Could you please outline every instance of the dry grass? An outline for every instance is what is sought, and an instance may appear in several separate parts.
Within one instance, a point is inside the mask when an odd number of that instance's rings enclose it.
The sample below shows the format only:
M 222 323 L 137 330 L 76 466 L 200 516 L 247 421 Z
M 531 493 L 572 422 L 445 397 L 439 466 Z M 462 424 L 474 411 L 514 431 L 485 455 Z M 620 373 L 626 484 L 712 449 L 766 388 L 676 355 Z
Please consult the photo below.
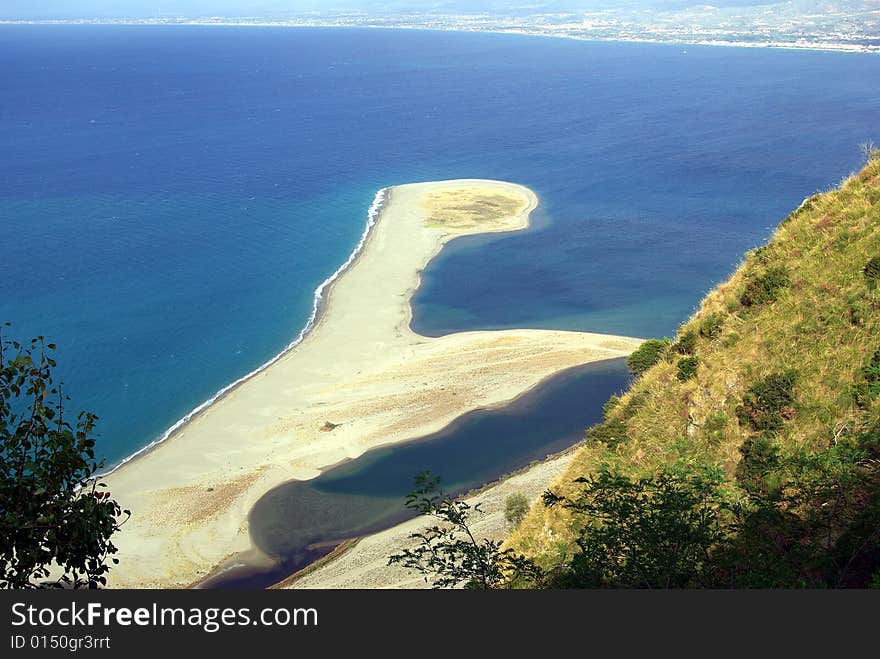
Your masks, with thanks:
M 690 329 L 698 333 L 710 318 L 720 319 L 720 330 L 699 335 L 696 351 L 699 362 L 696 378 L 681 383 L 676 377 L 677 355 L 671 353 L 636 382 L 611 415 L 624 419 L 629 439 L 612 450 L 603 445 L 585 446 L 553 490 L 571 494 L 574 478 L 593 472 L 602 462 L 611 461 L 630 474 L 653 472 L 662 466 L 679 461 L 721 465 L 731 477 L 749 430 L 740 424 L 735 413 L 745 391 L 759 379 L 791 368 L 799 372 L 795 391 L 796 409 L 777 437 L 784 447 L 818 450 L 840 437 L 877 421 L 880 409 L 876 401 L 869 409 L 858 408 L 850 390 L 865 363 L 880 346 L 880 290 L 870 290 L 862 269 L 871 258 L 880 255 L 880 160 L 873 159 L 864 170 L 844 181 L 840 189 L 812 197 L 782 222 L 769 244 L 749 253 L 732 277 L 705 297 L 698 312 L 680 328 L 679 336 Z M 565 512 L 551 511 L 537 504 L 508 543 L 546 565 L 555 564 L 572 551 Z M 745 308 L 739 300 L 748 282 L 782 265 L 788 270 L 790 285 L 780 291 L 774 302 Z M 640 403 L 624 410 L 633 399 Z
M 518 215 L 528 206 L 528 199 L 520 195 L 506 194 L 496 189 L 476 186 L 445 190 L 439 190 L 426 196 L 422 203 L 428 212 L 426 221 L 429 226 L 459 230 L 491 227 L 502 224 L 503 220 Z

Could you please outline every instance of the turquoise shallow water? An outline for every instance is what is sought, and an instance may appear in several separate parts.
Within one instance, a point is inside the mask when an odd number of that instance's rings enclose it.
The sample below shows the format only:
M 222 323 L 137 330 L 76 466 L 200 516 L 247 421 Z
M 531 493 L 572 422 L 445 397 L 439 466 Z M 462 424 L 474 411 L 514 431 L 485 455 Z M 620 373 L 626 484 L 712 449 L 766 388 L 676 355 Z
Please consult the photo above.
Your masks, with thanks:
M 414 302 L 416 330 L 434 335 L 466 329 L 522 326 L 567 328 L 645 336 L 671 333 L 710 288 L 804 196 L 834 184 L 859 165 L 858 143 L 878 136 L 880 58 L 846 54 L 559 41 L 516 36 L 369 30 L 175 27 L 3 26 L 0 31 L 0 221 L 5 245 L 0 260 L 0 319 L 11 321 L 18 336 L 46 334 L 59 345 L 59 364 L 74 405 L 100 414 L 99 450 L 111 464 L 146 444 L 216 391 L 271 358 L 297 335 L 311 312 L 312 292 L 356 246 L 377 188 L 404 182 L 459 177 L 501 178 L 527 184 L 542 197 L 535 229 L 519 235 L 456 241 L 429 268 Z

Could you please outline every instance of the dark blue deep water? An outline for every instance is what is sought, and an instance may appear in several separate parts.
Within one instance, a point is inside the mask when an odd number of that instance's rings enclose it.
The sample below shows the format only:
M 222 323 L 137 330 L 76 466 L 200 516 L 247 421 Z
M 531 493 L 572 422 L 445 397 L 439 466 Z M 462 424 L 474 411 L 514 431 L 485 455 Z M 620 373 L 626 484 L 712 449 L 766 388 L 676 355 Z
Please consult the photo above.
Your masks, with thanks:
M 520 235 L 454 242 L 429 270 L 415 301 L 415 329 L 431 334 L 474 328 L 555 327 L 648 336 L 672 333 L 712 285 L 729 274 L 744 250 L 766 239 L 772 227 L 807 195 L 833 185 L 859 165 L 858 143 L 880 138 L 880 58 L 863 55 L 664 45 L 593 43 L 510 36 L 377 30 L 173 27 L 2 26 L 0 41 L 0 321 L 12 321 L 17 337 L 45 334 L 58 343 L 60 367 L 75 406 L 100 414 L 100 452 L 112 463 L 144 445 L 217 390 L 269 359 L 299 333 L 311 310 L 312 292 L 348 255 L 359 239 L 373 195 L 379 187 L 419 180 L 466 177 L 504 178 L 531 186 L 543 199 L 534 230 Z

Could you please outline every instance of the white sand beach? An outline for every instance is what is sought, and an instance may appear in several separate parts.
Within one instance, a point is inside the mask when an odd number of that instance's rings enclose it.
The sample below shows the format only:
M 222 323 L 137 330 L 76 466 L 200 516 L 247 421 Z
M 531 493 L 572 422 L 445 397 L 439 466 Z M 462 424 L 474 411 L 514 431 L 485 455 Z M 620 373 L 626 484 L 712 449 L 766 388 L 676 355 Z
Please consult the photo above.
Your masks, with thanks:
M 564 368 L 628 354 L 641 342 L 637 339 L 577 332 L 533 330 L 465 332 L 432 339 L 412 332 L 410 299 L 419 284 L 419 273 L 450 239 L 467 234 L 524 230 L 538 198 L 524 186 L 495 181 L 460 180 L 394 186 L 360 256 L 331 286 L 315 326 L 305 339 L 273 364 L 236 387 L 159 445 L 106 477 L 114 497 L 133 515 L 114 538 L 120 562 L 110 573 L 110 587 L 186 587 L 194 584 L 229 558 L 250 548 L 247 518 L 252 505 L 268 490 L 288 480 L 314 478 L 325 468 L 381 445 L 409 440 L 436 431 L 470 410 L 504 404 Z

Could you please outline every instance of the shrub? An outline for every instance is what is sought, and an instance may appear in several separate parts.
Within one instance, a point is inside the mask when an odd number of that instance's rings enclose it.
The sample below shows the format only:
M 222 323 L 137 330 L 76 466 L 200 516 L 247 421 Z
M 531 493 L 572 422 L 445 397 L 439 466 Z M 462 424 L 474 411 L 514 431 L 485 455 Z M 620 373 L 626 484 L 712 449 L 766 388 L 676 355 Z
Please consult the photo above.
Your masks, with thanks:
M 650 339 L 641 344 L 627 359 L 627 364 L 631 372 L 635 377 L 639 377 L 662 359 L 671 342 L 667 337 L 662 339 Z
M 849 305 L 847 309 L 847 318 L 852 326 L 861 326 L 865 324 L 869 318 L 871 311 L 869 305 L 861 300 L 854 300 Z
M 867 587 L 880 565 L 880 477 L 875 459 L 876 437 L 873 429 L 854 442 L 842 441 L 815 452 L 797 450 L 789 454 L 765 437 L 752 438 L 742 446 L 743 458 L 737 471 L 738 484 L 749 492 L 746 505 L 737 507 L 729 545 L 715 555 L 730 586 L 738 587 Z
M 550 587 L 580 587 L 673 588 L 711 586 L 715 580 L 710 551 L 724 538 L 723 478 L 719 470 L 708 468 L 665 467 L 659 474 L 635 479 L 613 470 L 606 465 L 597 474 L 574 481 L 583 485 L 582 491 L 570 499 L 547 491 L 542 499 L 547 507 L 561 506 L 570 511 L 578 523 L 577 552 L 555 575 Z
M 619 406 L 620 402 L 620 398 L 616 395 L 612 395 L 603 405 L 603 419 L 608 420 L 612 412 Z
M 501 541 L 488 538 L 479 541 L 472 528 L 472 514 L 481 513 L 480 504 L 472 506 L 465 501 L 453 497 L 439 488 L 439 479 L 424 471 L 417 476 L 415 489 L 406 497 L 406 506 L 418 514 L 431 516 L 440 522 L 425 530 L 411 534 L 410 538 L 419 542 L 414 547 L 406 548 L 390 557 L 387 565 L 398 565 L 421 574 L 434 588 L 463 587 L 471 589 L 495 589 L 509 587 L 516 584 L 534 584 L 542 578 L 542 571 L 529 559 L 508 549 L 501 550 Z
M 623 407 L 622 414 L 624 419 L 630 418 L 642 408 L 647 400 L 648 396 L 647 392 L 642 391 L 642 392 L 631 394 L 627 402 Z
M 506 521 L 514 528 L 520 525 L 528 512 L 530 507 L 527 497 L 519 491 L 508 496 L 505 501 L 505 506 L 504 513 Z
M 707 442 L 717 446 L 724 438 L 724 431 L 727 421 L 727 416 L 722 412 L 714 412 L 706 420 L 703 426 L 703 431 Z
M 586 437 L 589 442 L 600 442 L 606 445 L 611 449 L 628 440 L 627 427 L 625 421 L 620 418 L 614 418 L 593 426 L 587 430 Z
M 740 298 L 740 302 L 744 307 L 748 308 L 776 301 L 780 291 L 789 286 L 790 278 L 787 269 L 783 266 L 777 266 L 767 270 L 764 274 L 750 278 Z
M 863 271 L 869 289 L 873 290 L 876 288 L 878 279 L 880 279 L 880 256 L 875 256 L 868 261 L 868 263 L 864 266 Z
M 722 340 L 722 347 L 729 348 L 733 346 L 740 340 L 741 336 L 735 332 L 727 333 Z
M 778 445 L 769 438 L 758 436 L 746 440 L 740 448 L 741 459 L 737 466 L 735 474 L 737 482 L 746 492 L 767 496 L 778 490 L 780 484 L 777 478 L 773 480 L 772 476 L 780 467 L 780 454 Z
M 797 377 L 796 371 L 791 370 L 781 373 L 771 374 L 752 385 L 743 396 L 742 403 L 737 407 L 736 412 L 741 423 L 746 425 L 754 431 L 775 431 L 781 428 L 786 420 L 794 414 L 794 403 L 793 390 Z
M 698 358 L 694 356 L 688 356 L 679 360 L 677 366 L 677 372 L 676 376 L 679 381 L 685 382 L 695 377 L 697 372 Z
M 860 379 L 853 387 L 854 398 L 857 404 L 863 408 L 867 407 L 880 393 L 880 349 L 873 354 L 873 355 L 866 365 L 860 370 Z
M 706 316 L 701 322 L 699 328 L 699 333 L 702 337 L 710 340 L 719 337 L 722 331 L 724 320 L 724 316 L 719 313 L 713 313 Z
M 697 335 L 693 330 L 688 330 L 683 334 L 674 345 L 673 348 L 677 353 L 685 355 L 693 355 L 696 349 Z

